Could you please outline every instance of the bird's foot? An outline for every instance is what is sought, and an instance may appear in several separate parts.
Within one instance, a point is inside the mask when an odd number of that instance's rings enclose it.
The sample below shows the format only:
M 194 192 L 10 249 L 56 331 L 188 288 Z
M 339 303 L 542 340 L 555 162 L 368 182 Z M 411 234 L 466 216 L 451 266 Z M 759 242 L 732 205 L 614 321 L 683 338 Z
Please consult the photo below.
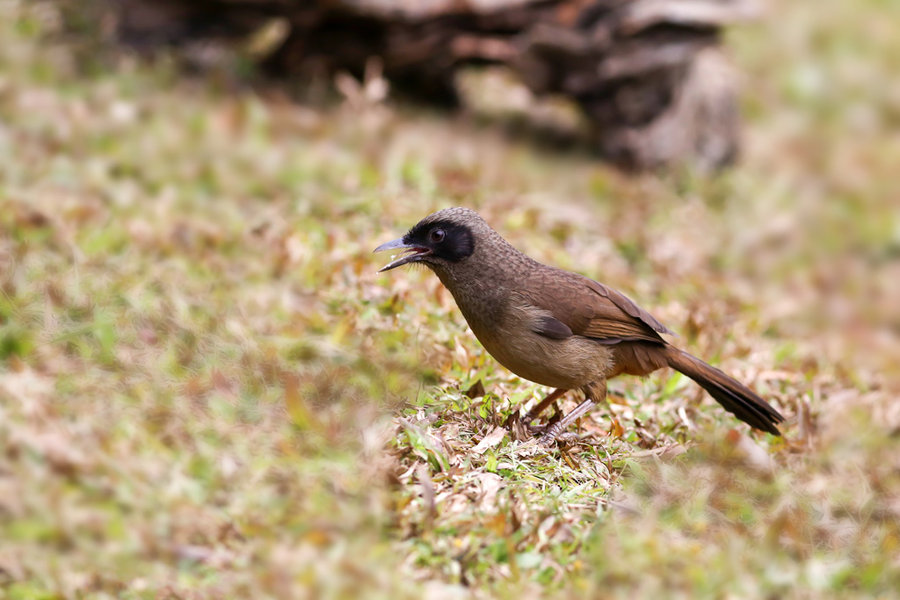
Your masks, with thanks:
M 527 429 L 534 435 L 542 434 L 557 423 L 562 419 L 562 412 L 556 412 L 544 424 L 533 424 L 526 422 L 524 424 Z
M 560 432 L 552 439 L 546 434 L 537 439 L 538 444 L 548 448 L 553 446 L 554 444 L 573 445 L 581 443 L 585 443 L 585 435 L 575 432 Z
M 557 440 L 562 432 L 564 426 L 563 426 L 561 421 L 557 421 L 551 425 L 548 425 L 543 432 L 543 434 L 538 438 L 538 442 L 541 446 L 548 447 L 552 446 Z
M 535 416 L 529 413 L 523 416 L 520 411 L 513 412 L 508 416 L 504 425 L 510 432 L 512 438 L 522 442 L 543 435 L 563 417 L 561 413 L 558 409 L 545 424 L 531 424 Z
M 542 446 L 548 447 L 552 445 L 566 428 L 587 413 L 596 403 L 590 398 L 587 398 L 577 407 L 563 418 L 557 421 L 549 423 L 547 428 L 540 437 L 538 441 Z
M 556 389 L 530 410 L 521 418 L 522 422 L 526 425 L 528 425 L 541 414 L 551 405 L 553 405 L 555 409 L 554 413 L 560 413 L 560 408 L 558 402 L 558 398 L 564 394 L 567 390 L 561 389 Z
M 540 425 L 536 425 L 526 424 L 525 426 L 528 432 L 533 436 L 539 436 L 545 432 L 549 425 L 547 424 Z
M 558 443 L 574 444 L 582 441 L 584 435 L 574 432 L 563 432 L 557 436 L 556 441 Z

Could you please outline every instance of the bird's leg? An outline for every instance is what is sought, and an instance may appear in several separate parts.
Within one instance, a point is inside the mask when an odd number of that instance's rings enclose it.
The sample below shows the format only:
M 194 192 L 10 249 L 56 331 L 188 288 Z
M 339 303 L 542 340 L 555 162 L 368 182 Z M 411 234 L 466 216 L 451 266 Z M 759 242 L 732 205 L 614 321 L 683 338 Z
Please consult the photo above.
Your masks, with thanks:
M 528 431 L 535 435 L 541 434 L 554 424 L 560 420 L 563 416 L 560 406 L 558 401 L 553 401 L 553 413 L 545 423 L 541 425 L 537 425 L 531 424 L 525 425 Z
M 539 443 L 543 445 L 548 446 L 552 444 L 566 427 L 592 409 L 596 404 L 593 399 L 587 398 L 572 411 L 563 418 L 547 428 L 545 432 L 539 439 Z
M 563 389 L 556 389 L 549 394 L 537 405 L 530 410 L 526 414 L 522 419 L 523 424 L 528 425 L 544 411 L 550 404 L 555 402 L 558 398 L 564 394 L 567 390 Z
M 547 426 L 552 425 L 558 421 L 563 417 L 563 413 L 558 401 L 553 403 L 553 408 L 554 412 L 547 421 Z
M 546 446 L 551 445 L 565 428 L 588 412 L 596 405 L 598 400 L 605 399 L 606 393 L 606 380 L 599 384 L 590 384 L 584 388 L 586 399 L 573 410 L 563 418 L 547 428 L 545 432 L 539 439 L 540 444 Z

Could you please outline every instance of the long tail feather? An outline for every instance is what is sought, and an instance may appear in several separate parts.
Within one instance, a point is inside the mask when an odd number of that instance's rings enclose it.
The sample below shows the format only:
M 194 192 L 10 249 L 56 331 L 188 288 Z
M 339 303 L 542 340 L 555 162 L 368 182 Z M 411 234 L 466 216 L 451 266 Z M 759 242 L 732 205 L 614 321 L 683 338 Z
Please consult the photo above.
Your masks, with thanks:
M 777 435 L 782 435 L 776 425 L 784 421 L 784 417 L 764 400 L 746 386 L 718 369 L 679 349 L 669 346 L 666 355 L 669 366 L 689 377 L 702 387 L 729 412 L 755 428 Z

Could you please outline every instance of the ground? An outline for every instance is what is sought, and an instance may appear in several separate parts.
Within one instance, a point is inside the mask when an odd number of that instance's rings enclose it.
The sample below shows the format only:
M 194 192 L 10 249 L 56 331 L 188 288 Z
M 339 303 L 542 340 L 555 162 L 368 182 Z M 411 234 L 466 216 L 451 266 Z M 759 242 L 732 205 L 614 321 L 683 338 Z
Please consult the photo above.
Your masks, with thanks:
M 1 0 L 0 5 L 0 489 L 0 598 L 526 597 L 890 597 L 900 588 L 900 405 L 896 404 L 900 234 L 900 81 L 900 15 L 894 2 L 790 3 L 725 38 L 743 78 L 744 150 L 739 166 L 717 175 L 678 172 L 626 176 L 580 150 L 552 150 L 477 116 L 431 112 L 343 81 L 343 100 L 313 108 L 270 88 L 254 89 L 229 76 L 191 77 L 164 55 L 148 60 L 105 50 L 72 31 L 70 4 Z M 435 277 L 422 268 L 376 273 L 387 258 L 370 252 L 439 207 L 473 206 L 520 250 L 624 290 L 680 335 L 672 340 L 752 385 L 787 416 L 783 439 L 749 431 L 686 379 L 670 371 L 613 381 L 610 408 L 599 407 L 579 424 L 580 442 L 549 451 L 514 441 L 499 427 L 510 413 L 548 391 L 513 376 L 486 356 Z

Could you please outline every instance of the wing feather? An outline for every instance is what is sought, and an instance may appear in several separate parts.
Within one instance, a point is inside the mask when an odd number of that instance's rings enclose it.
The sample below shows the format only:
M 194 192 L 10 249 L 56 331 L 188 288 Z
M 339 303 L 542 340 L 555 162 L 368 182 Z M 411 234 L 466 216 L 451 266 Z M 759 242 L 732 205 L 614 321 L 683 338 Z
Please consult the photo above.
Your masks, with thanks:
M 545 336 L 563 340 L 566 329 L 573 334 L 596 339 L 605 344 L 615 344 L 625 341 L 647 341 L 661 344 L 665 342 L 659 333 L 673 333 L 648 312 L 638 306 L 624 294 L 583 276 L 547 266 L 527 288 L 529 302 L 549 312 L 553 317 L 535 330 Z

